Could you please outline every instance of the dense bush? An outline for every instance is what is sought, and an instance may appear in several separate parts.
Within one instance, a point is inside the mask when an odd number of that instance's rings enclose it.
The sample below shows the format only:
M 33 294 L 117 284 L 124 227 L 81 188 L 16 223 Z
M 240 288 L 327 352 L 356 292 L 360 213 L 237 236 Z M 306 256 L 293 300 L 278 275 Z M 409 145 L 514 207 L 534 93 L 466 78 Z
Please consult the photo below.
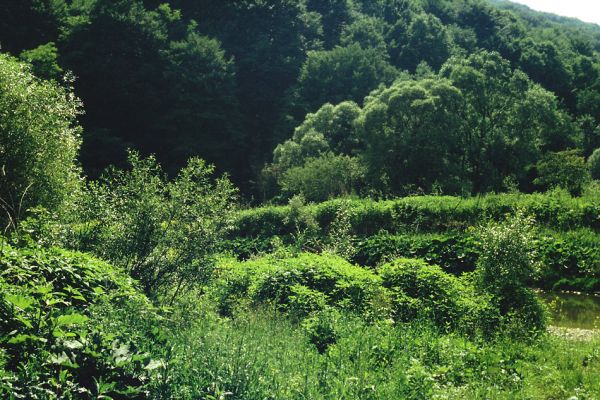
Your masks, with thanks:
M 392 299 L 393 318 L 405 322 L 417 319 L 430 319 L 439 327 L 446 330 L 459 328 L 464 332 L 472 333 L 476 330 L 487 332 L 492 330 L 493 321 L 496 316 L 493 309 L 487 303 L 487 297 L 477 295 L 468 280 L 463 280 L 442 271 L 440 267 L 428 264 L 420 259 L 400 259 L 382 265 L 379 271 L 384 287 L 390 291 Z
M 600 149 L 596 149 L 588 159 L 588 165 L 590 169 L 591 173 L 591 176 L 593 179 L 600 180 Z
M 543 307 L 533 292 L 527 285 L 537 272 L 534 253 L 534 221 L 530 218 L 518 214 L 503 222 L 495 224 L 490 223 L 478 232 L 478 237 L 481 249 L 475 273 L 478 288 L 490 294 L 492 303 L 504 318 L 506 323 L 517 330 L 525 329 L 523 333 L 536 333 L 546 328 L 546 315 Z
M 213 179 L 214 167 L 207 165 L 201 159 L 191 159 L 175 179 L 169 181 L 153 158 L 142 159 L 134 152 L 130 157 L 132 171 L 112 171 L 97 182 L 90 182 L 85 194 L 80 201 L 80 214 L 75 216 L 75 240 L 71 245 L 94 253 L 125 269 L 141 283 L 146 293 L 154 295 L 169 292 L 177 294 L 184 288 L 205 282 L 210 275 L 214 261 L 213 257 L 230 225 L 236 191 L 226 177 Z
M 341 155 L 335 155 L 328 153 L 316 158 L 309 158 L 303 166 L 291 168 L 284 173 L 281 179 L 282 193 L 287 197 L 294 195 L 302 194 L 310 201 L 324 201 L 336 197 L 357 193 L 364 176 L 363 168 L 357 158 Z
M 366 266 L 375 266 L 398 257 L 413 258 L 421 258 L 429 263 L 441 266 L 446 272 L 459 273 L 473 270 L 478 256 L 478 249 L 474 239 L 471 235 L 454 233 L 422 234 L 404 234 L 392 235 L 381 233 L 364 239 L 358 242 L 356 252 L 353 257 L 353 261 Z
M 337 256 L 303 253 L 297 256 L 279 257 L 275 255 L 243 262 L 224 260 L 219 265 L 219 276 L 215 292 L 219 299 L 217 303 L 223 313 L 229 313 L 241 299 L 248 299 L 255 304 L 274 304 L 281 310 L 289 309 L 304 314 L 320 309 L 325 305 L 335 306 L 354 311 L 368 313 L 375 310 L 380 292 L 380 279 L 372 272 L 351 264 Z
M 0 396 L 8 398 L 79 399 L 106 398 L 143 398 L 151 364 L 149 356 L 138 351 L 126 333 L 130 328 L 122 324 L 115 332 L 110 332 L 94 317 L 96 308 L 130 308 L 150 319 L 158 318 L 147 299 L 137 291 L 132 280 L 125 274 L 105 263 L 86 255 L 58 249 L 43 249 L 36 247 L 15 248 L 0 240 L 0 380 Z
M 79 173 L 75 163 L 80 144 L 80 129 L 76 123 L 76 118 L 80 111 L 80 102 L 68 90 L 54 82 L 47 82 L 35 78 L 27 66 L 6 55 L 0 55 L 0 216 L 1 230 L 9 223 L 13 229 L 29 207 L 41 205 L 56 212 L 76 190 L 79 183 Z
M 585 229 L 561 233 L 557 232 L 542 232 L 535 242 L 536 257 L 541 265 L 540 274 L 536 281 L 538 285 L 546 289 L 563 290 L 574 290 L 588 292 L 600 292 L 600 234 Z
M 539 274 L 532 276 L 529 282 L 534 285 L 546 289 L 577 290 L 587 292 L 600 291 L 600 235 L 590 230 L 583 229 L 565 232 L 560 232 L 545 230 L 538 233 L 535 237 L 532 244 L 535 250 L 534 256 L 540 267 Z M 441 234 L 394 235 L 384 234 L 374 235 L 358 242 L 353 261 L 361 265 L 376 266 L 397 257 L 422 258 L 433 264 L 440 265 L 444 270 L 455 274 L 473 270 L 480 255 L 481 250 L 474 234 L 445 233 Z
M 548 153 L 536 164 L 538 176 L 534 181 L 534 183 L 544 189 L 549 189 L 559 187 L 563 188 L 575 195 L 580 194 L 584 185 L 590 180 L 590 170 L 585 159 L 579 150 L 570 150 L 554 153 Z

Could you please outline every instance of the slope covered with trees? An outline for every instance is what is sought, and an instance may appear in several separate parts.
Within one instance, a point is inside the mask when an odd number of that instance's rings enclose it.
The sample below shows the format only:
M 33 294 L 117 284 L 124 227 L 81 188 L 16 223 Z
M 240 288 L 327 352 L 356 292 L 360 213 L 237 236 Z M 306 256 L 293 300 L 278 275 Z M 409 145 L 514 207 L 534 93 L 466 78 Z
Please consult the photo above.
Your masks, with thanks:
M 276 146 L 290 138 L 310 113 L 315 113 L 326 103 L 339 104 L 348 100 L 366 108 L 373 102 L 368 96 L 373 89 L 389 87 L 397 80 L 447 79 L 458 91 L 454 103 L 461 111 L 451 126 L 436 126 L 448 130 L 443 150 L 454 154 L 435 154 L 440 157 L 421 178 L 419 167 L 402 152 L 428 152 L 417 137 L 409 141 L 397 125 L 386 135 L 396 142 L 388 156 L 403 164 L 402 179 L 391 178 L 386 171 L 362 181 L 369 189 L 383 191 L 385 195 L 418 189 L 429 192 L 434 185 L 452 193 L 501 190 L 507 176 L 524 190 L 532 190 L 536 175 L 535 165 L 545 152 L 577 149 L 582 157 L 589 157 L 600 144 L 600 27 L 531 11 L 507 2 L 489 2 L 477 0 L 389 0 L 390 1 L 328 0 L 328 1 L 244 0 L 239 2 L 170 0 L 29 0 L 1 5 L 0 42 L 3 49 L 31 63 L 37 75 L 61 81 L 65 72 L 73 73 L 75 92 L 85 103 L 86 113 L 79 117 L 85 134 L 80 158 L 87 175 L 95 177 L 109 164 L 125 166 L 127 148 L 155 154 L 171 175 L 184 165 L 188 157 L 199 156 L 227 171 L 247 195 L 260 197 L 278 194 L 285 188 L 281 179 L 261 173 L 265 164 L 273 161 L 272 153 Z M 354 151 L 363 171 L 381 168 L 367 154 L 373 143 Z M 409 110 L 416 120 L 433 122 L 440 109 L 433 113 L 425 107 Z M 511 168 L 500 165 L 516 146 L 520 149 Z M 512 98 L 519 98 L 519 105 L 503 108 Z M 429 146 L 442 139 L 432 132 Z M 482 184 L 482 175 L 491 174 L 491 182 Z M 459 185 L 450 181 L 466 177 L 468 182 Z M 382 173 L 391 181 L 381 188 Z M 440 166 L 448 166 L 445 176 L 439 176 Z M 347 154 L 330 148 L 334 156 Z M 342 137 L 349 132 L 342 130 L 334 133 Z M 454 149 L 461 148 L 469 154 L 458 154 Z

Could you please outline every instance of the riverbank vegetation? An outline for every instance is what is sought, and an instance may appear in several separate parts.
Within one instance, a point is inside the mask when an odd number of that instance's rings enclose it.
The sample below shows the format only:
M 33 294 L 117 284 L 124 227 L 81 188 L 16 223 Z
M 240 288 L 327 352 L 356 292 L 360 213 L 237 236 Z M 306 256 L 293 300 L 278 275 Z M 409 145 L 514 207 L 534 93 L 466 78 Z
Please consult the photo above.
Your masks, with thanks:
M 0 39 L 3 52 L 0 59 L 0 398 L 17 399 L 595 399 L 600 397 L 600 336 L 596 330 L 561 331 L 536 290 L 600 292 L 600 111 L 600 27 L 538 13 L 506 2 L 393 0 L 263 1 L 19 1 L 0 6 Z

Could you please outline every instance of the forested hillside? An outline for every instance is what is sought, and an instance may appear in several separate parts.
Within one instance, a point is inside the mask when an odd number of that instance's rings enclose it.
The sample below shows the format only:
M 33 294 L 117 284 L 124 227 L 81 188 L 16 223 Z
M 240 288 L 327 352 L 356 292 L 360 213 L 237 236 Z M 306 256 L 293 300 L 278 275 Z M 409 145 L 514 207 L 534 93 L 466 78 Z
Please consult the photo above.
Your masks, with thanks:
M 538 163 L 555 151 L 578 150 L 562 157 L 577 163 L 577 157 L 588 157 L 600 144 L 600 27 L 536 12 L 510 3 L 473 0 L 350 0 L 304 1 L 120 0 L 28 0 L 4 2 L 0 7 L 0 42 L 3 50 L 31 63 L 36 74 L 72 86 L 85 105 L 85 114 L 78 117 L 85 131 L 80 159 L 86 174 L 95 179 L 107 165 L 125 166 L 127 147 L 155 155 L 172 175 L 192 156 L 199 156 L 228 172 L 246 195 L 260 200 L 297 193 L 306 185 L 319 185 L 317 199 L 347 192 L 394 194 L 440 191 L 454 195 L 504 190 L 515 186 L 523 190 L 545 189 L 548 183 L 538 179 Z M 429 165 L 418 162 L 427 153 Z M 372 157 L 385 147 L 385 156 Z

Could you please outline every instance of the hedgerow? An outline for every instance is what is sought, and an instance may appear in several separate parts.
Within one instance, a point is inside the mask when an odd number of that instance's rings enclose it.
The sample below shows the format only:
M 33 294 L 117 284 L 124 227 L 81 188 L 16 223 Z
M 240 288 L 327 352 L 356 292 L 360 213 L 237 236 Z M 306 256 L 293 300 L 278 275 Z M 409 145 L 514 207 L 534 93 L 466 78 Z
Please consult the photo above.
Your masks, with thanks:
M 595 231 L 600 230 L 600 200 L 593 197 L 572 197 L 562 191 L 546 194 L 509 194 L 487 195 L 469 198 L 463 198 L 447 196 L 418 196 L 402 198 L 394 200 L 376 201 L 368 199 L 334 200 L 305 206 L 306 211 L 312 215 L 322 231 L 326 232 L 335 219 L 340 207 L 348 207 L 351 215 L 351 224 L 354 235 L 369 236 L 384 231 L 391 233 L 437 232 L 462 230 L 489 220 L 500 221 L 519 210 L 525 214 L 533 216 L 539 225 L 558 230 L 568 230 L 580 228 L 589 228 Z M 267 206 L 239 212 L 231 237 L 260 237 L 283 236 L 294 232 L 293 220 L 288 217 L 291 210 L 289 206 Z

